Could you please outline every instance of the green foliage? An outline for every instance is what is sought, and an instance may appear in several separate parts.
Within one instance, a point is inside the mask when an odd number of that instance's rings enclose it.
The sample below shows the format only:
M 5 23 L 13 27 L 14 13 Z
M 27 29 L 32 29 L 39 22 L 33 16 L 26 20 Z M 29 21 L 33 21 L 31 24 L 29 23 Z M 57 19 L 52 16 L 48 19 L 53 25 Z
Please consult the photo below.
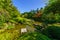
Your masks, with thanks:
M 60 39 L 60 26 L 48 26 L 43 32 L 44 34 L 52 38 L 56 39 Z
M 9 31 L 5 31 L 1 33 L 0 34 L 0 40 L 15 40 L 16 37 L 18 37 L 18 31 L 14 30 L 13 31 L 11 30 Z
M 7 29 L 13 29 L 15 27 L 12 25 L 8 25 Z
M 2 22 L 0 22 L 0 29 L 4 28 L 4 23 Z
M 37 29 L 35 30 L 41 32 L 42 26 L 38 25 L 33 26 Z
M 14 7 L 14 4 L 13 6 L 11 0 L 0 0 L 0 14 L 1 16 L 0 17 L 1 21 L 8 22 L 6 21 L 12 20 L 18 16 L 20 16 L 20 14 L 17 9 L 18 8 Z
M 19 37 L 18 40 L 51 40 L 51 39 L 44 35 L 40 33 L 36 32 L 31 32 L 33 33 L 29 33 L 22 35 L 24 36 Z
M 2 28 L 1 24 L 2 26 L 4 22 L 5 23 L 9 23 L 8 22 L 14 23 L 18 22 L 17 23 L 19 22 L 15 19 L 18 17 L 20 17 L 20 14 L 16 7 L 12 4 L 12 0 L 0 0 L 0 25 L 1 23 L 0 27 Z M 9 28 L 11 27 L 10 25 Z
M 38 8 L 35 10 L 30 10 L 32 11 L 22 13 L 22 17 L 29 18 L 27 19 L 32 19 L 36 21 L 40 21 L 41 19 L 41 15 L 43 11 L 43 8 L 39 9 Z
M 32 19 L 34 14 L 35 14 L 35 10 L 31 10 L 30 12 L 24 12 L 22 15 L 22 17 L 29 18 L 27 19 Z
M 53 0 L 55 1 L 53 2 L 52 3 L 47 5 L 45 8 L 44 13 L 48 14 L 49 13 L 53 12 L 53 14 L 58 13 L 56 12 L 60 13 L 60 0 L 55 0 L 57 1 Z
M 58 23 L 59 22 L 60 24 L 60 1 L 58 0 L 55 1 L 55 0 L 52 1 L 50 0 L 49 4 L 44 8 L 43 14 L 41 18 L 42 21 L 46 23 L 46 22 L 49 23 Z M 51 3 L 50 4 L 50 2 L 51 2 Z
M 0 35 L 0 40 L 11 40 L 12 39 L 11 36 L 13 36 L 9 33 L 5 33 Z
M 55 15 L 52 13 L 48 13 L 50 14 L 43 14 L 41 20 L 46 23 L 50 24 L 53 23 L 60 23 L 60 17 L 59 13 L 56 13 Z
M 26 25 L 30 25 L 33 26 L 34 23 L 33 20 L 40 21 L 43 22 L 44 28 L 46 24 L 52 24 L 52 23 L 60 23 L 60 1 L 59 0 L 56 0 L 54 1 L 54 0 L 50 0 L 47 6 L 44 8 L 44 10 L 41 9 L 40 10 L 37 9 L 37 10 L 33 10 L 29 12 L 25 12 L 22 14 L 22 18 L 18 10 L 17 10 L 17 8 L 12 4 L 11 0 L 0 0 L 0 28 L 6 28 L 7 27 L 7 29 L 11 30 L 12 32 L 9 31 L 9 32 L 7 31 L 6 32 L 5 31 L 2 34 L 0 34 L 0 40 L 14 40 L 14 38 L 17 38 L 15 36 L 18 36 L 18 34 L 19 33 L 17 29 L 16 31 L 13 31 L 13 29 L 12 28 L 16 27 L 13 25 L 13 22 L 14 24 L 16 23 L 18 24 L 21 23 Z M 44 29 L 43 33 L 46 35 L 41 34 L 41 33 L 38 33 L 39 32 L 27 33 L 27 34 L 25 34 L 19 37 L 17 40 L 52 40 L 50 38 L 46 37 L 48 36 L 55 39 L 60 39 L 60 26 L 58 27 L 58 26 L 49 26 L 46 29 Z M 38 26 L 35 26 L 36 29 L 38 30 L 41 31 L 41 27 L 38 25 Z M 21 29 L 19 27 L 17 27 L 14 29 L 19 28 L 19 30 Z M 42 12 L 42 16 L 40 15 L 40 12 Z M 30 19 L 33 19 L 33 20 L 30 20 Z M 36 16 L 38 16 L 37 18 Z M 4 23 L 6 23 L 5 25 Z M 25 19 L 28 18 L 28 19 Z M 21 25 L 18 25 L 21 26 Z M 47 36 L 44 36 L 47 35 Z M 13 32 L 15 32 L 13 33 Z M 23 28 L 23 27 L 22 27 Z M 12 29 L 12 30 L 11 29 Z M 20 35 L 20 34 L 19 34 Z

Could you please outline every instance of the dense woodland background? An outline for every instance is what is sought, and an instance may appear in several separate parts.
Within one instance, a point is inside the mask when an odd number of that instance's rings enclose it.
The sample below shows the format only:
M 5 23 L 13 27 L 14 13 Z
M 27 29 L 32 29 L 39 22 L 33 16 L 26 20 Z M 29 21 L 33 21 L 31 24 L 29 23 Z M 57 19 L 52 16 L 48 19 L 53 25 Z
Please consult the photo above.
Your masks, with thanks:
M 36 10 L 32 10 L 29 12 L 20 13 L 17 9 L 12 3 L 12 0 L 0 0 L 0 40 L 60 40 L 60 0 L 49 0 L 49 1 L 44 8 L 39 9 L 38 7 Z M 27 28 L 28 31 L 24 33 L 21 33 L 21 29 L 23 28 Z M 28 25 L 28 29 L 27 27 Z

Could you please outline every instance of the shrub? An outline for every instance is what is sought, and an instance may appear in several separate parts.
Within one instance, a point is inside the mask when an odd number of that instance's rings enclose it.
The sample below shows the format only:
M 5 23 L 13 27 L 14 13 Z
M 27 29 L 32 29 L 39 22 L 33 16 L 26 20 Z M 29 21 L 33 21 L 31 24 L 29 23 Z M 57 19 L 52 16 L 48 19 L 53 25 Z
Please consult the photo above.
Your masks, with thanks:
M 56 26 L 48 26 L 44 31 L 43 30 L 44 34 L 52 38 L 56 39 L 60 39 L 60 27 Z
M 32 32 L 34 33 L 28 33 L 19 37 L 18 40 L 52 40 L 46 36 L 42 34 L 37 32 Z

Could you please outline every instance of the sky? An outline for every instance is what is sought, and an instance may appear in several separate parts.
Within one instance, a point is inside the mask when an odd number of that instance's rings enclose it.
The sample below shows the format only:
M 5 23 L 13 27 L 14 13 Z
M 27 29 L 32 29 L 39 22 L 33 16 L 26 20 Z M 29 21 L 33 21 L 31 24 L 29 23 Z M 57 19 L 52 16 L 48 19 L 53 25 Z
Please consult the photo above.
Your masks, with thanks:
M 37 8 L 41 9 L 40 8 L 45 6 L 47 1 L 48 0 L 12 0 L 14 6 L 16 6 L 18 10 L 22 13 L 24 12 L 28 12 L 32 10 L 36 10 Z

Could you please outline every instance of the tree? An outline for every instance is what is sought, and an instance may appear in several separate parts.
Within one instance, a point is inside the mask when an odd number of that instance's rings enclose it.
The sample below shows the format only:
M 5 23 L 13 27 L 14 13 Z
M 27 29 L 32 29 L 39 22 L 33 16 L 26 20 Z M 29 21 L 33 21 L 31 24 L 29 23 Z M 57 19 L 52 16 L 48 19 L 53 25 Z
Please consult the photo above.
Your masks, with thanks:
M 16 17 L 20 16 L 20 13 L 14 5 L 13 5 L 11 0 L 0 0 L 0 15 L 4 17 L 1 19 L 5 20 L 5 22 L 9 21 L 10 20 L 15 20 Z
M 60 0 L 55 0 L 57 1 L 54 0 L 52 1 L 48 2 L 50 3 L 45 7 L 44 13 L 48 13 L 53 12 L 53 14 L 58 13 L 56 12 L 60 12 Z
M 50 23 L 54 23 L 59 22 L 60 23 L 59 19 L 60 21 L 60 0 L 55 0 L 57 1 L 53 0 L 53 1 L 50 0 L 49 4 L 46 6 L 43 12 L 42 18 L 43 22 Z M 57 17 L 57 15 L 58 15 L 58 16 Z

